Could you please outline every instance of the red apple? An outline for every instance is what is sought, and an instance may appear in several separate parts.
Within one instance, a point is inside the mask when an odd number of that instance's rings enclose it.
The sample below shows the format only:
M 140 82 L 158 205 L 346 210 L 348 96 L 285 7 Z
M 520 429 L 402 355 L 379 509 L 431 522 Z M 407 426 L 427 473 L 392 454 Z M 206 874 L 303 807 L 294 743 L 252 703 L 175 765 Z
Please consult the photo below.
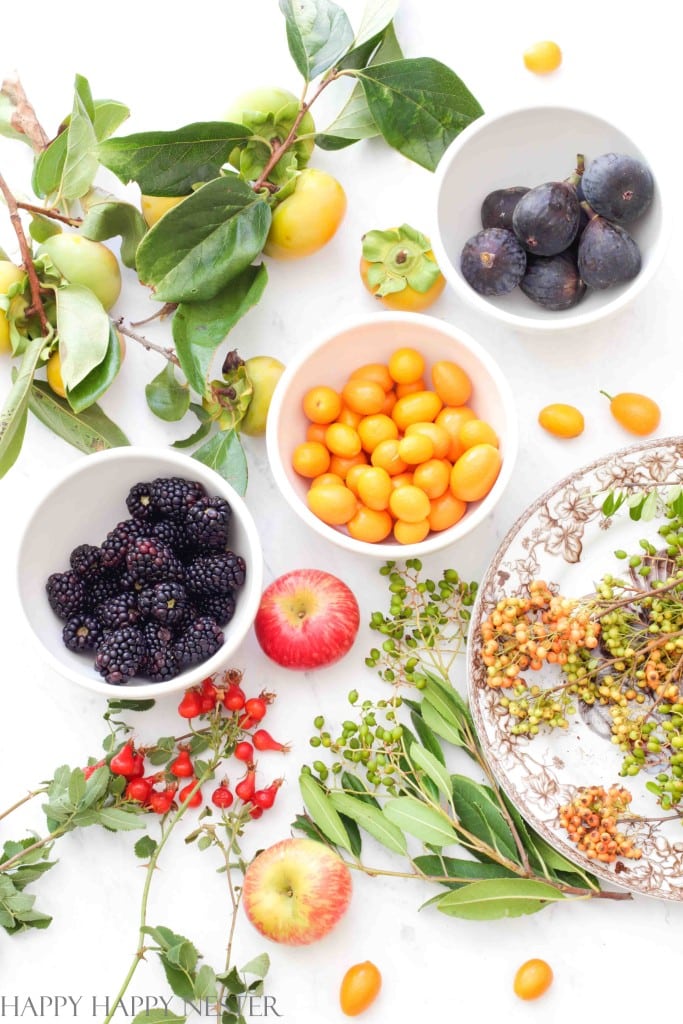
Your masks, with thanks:
M 350 871 L 339 856 L 329 848 L 311 839 L 294 838 L 279 842 L 259 854 L 252 862 L 245 873 L 243 889 L 243 902 L 248 919 L 267 938 L 287 945 L 303 945 L 312 943 L 324 937 L 339 921 L 349 905 L 352 888 Z
M 351 647 L 358 631 L 360 618 L 358 605 L 355 596 L 346 584 L 332 574 L 314 569 L 300 569 L 284 574 L 270 584 L 263 594 L 255 622 L 256 636 L 264 652 L 279 665 L 293 669 L 311 669 L 329 665 L 340 659 Z

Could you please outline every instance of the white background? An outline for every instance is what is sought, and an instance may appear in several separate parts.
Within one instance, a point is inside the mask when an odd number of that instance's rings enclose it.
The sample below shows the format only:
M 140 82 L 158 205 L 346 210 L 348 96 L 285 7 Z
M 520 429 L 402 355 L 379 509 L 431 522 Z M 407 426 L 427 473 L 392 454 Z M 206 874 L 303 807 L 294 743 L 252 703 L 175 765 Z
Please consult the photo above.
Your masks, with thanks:
M 491 923 L 459 922 L 417 907 L 431 893 L 416 883 L 356 877 L 352 908 L 334 933 L 315 947 L 296 949 L 272 946 L 269 987 L 286 1024 L 332 1024 L 343 1019 L 337 1003 L 338 982 L 348 965 L 369 957 L 385 975 L 382 996 L 365 1019 L 371 1021 L 453 1020 L 570 1022 L 583 1012 L 633 1018 L 664 1012 L 679 968 L 683 907 L 640 898 L 623 905 L 596 902 L 558 907 L 528 918 Z M 432 55 L 455 68 L 489 113 L 537 102 L 574 103 L 614 121 L 635 137 L 661 176 L 680 166 L 678 35 L 662 4 L 593 4 L 581 7 L 537 2 L 451 5 L 439 0 L 404 0 L 396 25 L 407 56 Z M 16 68 L 49 133 L 68 110 L 74 72 L 88 76 L 95 96 L 120 99 L 134 112 L 124 131 L 166 128 L 219 116 L 238 92 L 265 82 L 299 90 L 276 1 L 118 4 L 105 15 L 90 3 L 64 0 L 59 7 L 16 20 L 3 42 L 3 76 Z M 609 322 L 561 337 L 519 336 L 467 309 L 448 290 L 432 311 L 478 337 L 502 366 L 518 397 L 521 443 L 517 471 L 495 514 L 466 541 L 426 563 L 435 574 L 450 565 L 469 578 L 480 577 L 505 532 L 532 499 L 566 472 L 631 440 L 611 418 L 598 390 L 640 390 L 655 396 L 663 409 L 660 436 L 682 434 L 679 241 L 672 241 L 667 262 L 635 306 Z M 4 807 L 66 760 L 76 765 L 98 750 L 103 731 L 101 700 L 73 688 L 44 668 L 17 613 L 13 572 L 20 527 L 48 483 L 81 455 L 31 420 L 20 462 L 0 484 L 0 537 L 2 678 L 0 788 Z M 50 930 L 1 940 L 0 995 L 80 995 L 83 1020 L 91 1016 L 91 998 L 115 993 L 136 944 L 137 906 L 144 874 L 132 854 L 132 838 L 90 830 L 59 841 L 60 864 L 36 887 L 41 908 L 55 916 Z M 298 264 L 270 265 L 270 282 L 261 304 L 234 331 L 229 341 L 245 356 L 267 352 L 286 358 L 348 314 L 372 313 L 377 306 L 362 288 L 356 270 L 363 231 L 406 221 L 429 231 L 435 196 L 432 176 L 373 140 L 335 154 L 317 153 L 313 162 L 337 175 L 348 193 L 349 212 L 335 240 L 320 254 Z M 249 443 L 251 478 L 247 499 L 261 529 L 268 579 L 300 565 L 323 567 L 343 577 L 358 594 L 364 624 L 354 649 L 340 665 L 306 677 L 280 671 L 266 660 L 250 636 L 237 660 L 253 693 L 266 686 L 280 693 L 267 725 L 276 736 L 295 742 L 276 810 L 253 829 L 253 849 L 284 837 L 299 806 L 297 767 L 312 755 L 307 743 L 314 714 L 345 718 L 345 694 L 352 686 L 376 694 L 382 687 L 362 663 L 371 638 L 365 624 L 372 609 L 386 607 L 386 593 L 375 564 L 342 552 L 309 533 L 281 501 L 270 476 L 262 440 Z M 150 919 L 189 934 L 214 965 L 221 965 L 226 936 L 224 884 L 207 855 L 179 844 L 168 850 L 154 886 Z M 143 387 L 162 367 L 158 358 L 130 345 L 123 371 L 102 404 L 136 443 L 162 445 L 190 431 L 183 426 L 166 427 L 146 409 Z M 536 412 L 549 401 L 570 401 L 584 409 L 587 427 L 581 439 L 561 443 L 540 432 Z M 531 956 L 544 956 L 555 968 L 555 986 L 538 1004 L 521 1004 L 510 989 L 517 964 Z M 521 51 L 538 38 L 555 38 L 565 51 L 562 69 L 544 80 L 523 68 Z M 30 160 L 20 145 L 0 138 L 0 168 L 16 192 L 27 186 Z M 141 742 L 171 730 L 176 702 L 170 698 L 138 721 Z M 129 272 L 117 311 L 137 320 L 154 310 L 145 292 Z M 160 968 L 152 961 L 140 968 L 132 992 L 154 995 L 166 991 Z M 267 946 L 242 917 L 237 938 L 238 959 L 245 960 Z M 2 822 L 0 836 L 43 826 L 38 807 L 20 821 Z M 14 252 L 12 234 L 0 216 L 0 242 Z M 261 763 L 273 778 L 283 767 L 273 754 Z M 675 232 L 683 230 L 679 207 L 668 211 Z M 171 338 L 168 324 L 148 332 L 158 341 Z M 355 0 L 347 6 L 357 23 L 362 4 Z M 10 375 L 5 363 L 0 370 L 4 391 Z M 338 105 L 328 90 L 326 113 Z M 455 682 L 465 687 L 463 666 Z

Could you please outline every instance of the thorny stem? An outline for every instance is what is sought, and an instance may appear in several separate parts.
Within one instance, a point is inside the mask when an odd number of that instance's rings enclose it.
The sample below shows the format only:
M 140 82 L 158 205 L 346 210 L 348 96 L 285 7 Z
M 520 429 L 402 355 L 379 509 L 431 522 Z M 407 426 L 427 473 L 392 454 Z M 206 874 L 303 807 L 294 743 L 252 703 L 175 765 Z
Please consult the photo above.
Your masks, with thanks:
M 132 330 L 132 328 L 125 325 L 124 318 L 120 317 L 115 322 L 116 329 L 126 336 L 143 346 L 146 350 L 155 352 L 161 355 L 170 362 L 179 367 L 180 363 L 173 349 L 160 346 L 150 341 L 142 335 Z
M 44 208 L 34 204 L 17 201 L 17 208 L 30 212 L 38 214 L 47 218 L 56 220 L 70 226 L 77 227 L 82 224 L 82 219 L 77 217 L 72 217 L 65 215 L 54 209 L 48 207 Z
M 59 829 L 37 840 L 32 844 L 19 852 L 0 865 L 0 873 L 8 871 L 29 854 L 44 847 L 63 835 L 69 830 L 66 824 Z
M 253 190 L 257 192 L 264 188 L 272 189 L 267 181 L 269 175 L 280 159 L 296 140 L 297 130 L 303 119 L 315 101 L 329 84 L 337 78 L 340 73 L 333 69 L 319 84 L 309 101 L 303 101 L 287 136 L 281 143 L 273 147 L 271 154 L 258 179 L 253 185 Z
M 33 307 L 39 318 L 42 332 L 45 337 L 49 338 L 52 332 L 42 302 L 40 284 L 33 262 L 30 248 L 25 235 L 16 200 L 8 186 L 4 176 L 0 175 L 0 189 L 5 199 L 8 209 L 10 219 L 19 243 L 23 265 L 28 275 Z
M 232 957 L 232 950 L 242 892 L 242 888 L 236 889 L 232 879 L 232 863 L 230 857 L 236 845 L 237 825 L 233 819 L 230 837 L 227 845 L 217 841 L 225 861 L 226 875 L 232 910 L 232 917 L 228 935 L 224 972 L 225 976 L 229 973 Z M 219 1013 L 222 1005 L 226 990 L 226 985 L 222 984 L 217 994 L 216 1009 Z

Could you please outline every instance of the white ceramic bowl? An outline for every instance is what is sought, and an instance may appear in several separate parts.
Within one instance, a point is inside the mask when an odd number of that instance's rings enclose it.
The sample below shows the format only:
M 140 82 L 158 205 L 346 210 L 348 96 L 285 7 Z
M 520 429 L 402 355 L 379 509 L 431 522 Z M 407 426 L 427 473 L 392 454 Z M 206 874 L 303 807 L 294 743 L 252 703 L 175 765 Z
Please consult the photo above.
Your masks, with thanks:
M 18 552 L 17 575 L 20 604 L 30 628 L 50 666 L 67 679 L 105 697 L 158 697 L 192 686 L 227 664 L 253 623 L 262 591 L 263 565 L 261 546 L 255 524 L 244 502 L 223 478 L 197 460 L 170 450 L 133 447 L 118 448 L 90 455 L 79 460 L 48 489 L 26 523 Z M 159 683 L 134 679 L 121 687 L 107 683 L 94 669 L 92 652 L 73 653 L 64 646 L 61 635 L 63 623 L 50 608 L 44 585 L 50 573 L 69 570 L 69 553 L 81 543 L 101 544 L 106 534 L 120 521 L 129 517 L 124 500 L 133 483 L 165 476 L 177 476 L 201 482 L 210 494 L 224 497 L 232 507 L 230 543 L 232 548 L 245 559 L 247 565 L 246 582 L 238 593 L 235 615 L 224 628 L 225 642 L 213 657 L 170 680 Z
M 465 242 L 481 229 L 480 207 L 487 194 L 495 189 L 521 185 L 531 186 L 568 177 L 574 169 L 577 153 L 585 154 L 586 162 L 606 152 L 622 152 L 650 162 L 629 134 L 586 110 L 549 106 L 525 108 L 495 116 L 482 116 L 465 129 L 444 153 L 436 173 L 436 208 L 431 238 L 436 258 L 447 280 L 461 298 L 488 316 L 528 331 L 561 331 L 596 322 L 624 308 L 644 289 L 662 260 L 666 243 L 663 197 L 664 184 L 657 168 L 650 164 L 655 180 L 655 197 L 646 214 L 627 228 L 641 247 L 642 270 L 631 282 L 600 291 L 590 290 L 574 308 L 558 312 L 546 310 L 529 300 L 518 288 L 506 296 L 492 298 L 481 296 L 465 281 L 460 269 L 460 255 Z
M 359 319 L 351 320 L 312 344 L 289 363 L 274 392 L 267 423 L 267 447 L 270 464 L 277 484 L 286 500 L 299 517 L 317 533 L 347 550 L 382 558 L 406 558 L 424 555 L 441 549 L 462 538 L 492 512 L 511 477 L 517 452 L 518 435 L 516 412 L 511 390 L 498 366 L 482 347 L 462 330 L 436 318 L 417 313 L 381 312 Z M 469 403 L 480 418 L 489 421 L 498 434 L 503 462 L 499 477 L 488 495 L 481 501 L 470 505 L 462 519 L 450 529 L 430 533 L 423 542 L 403 546 L 390 539 L 376 544 L 353 539 L 345 528 L 326 525 L 311 512 L 305 501 L 310 482 L 294 472 L 291 463 L 295 447 L 305 439 L 308 422 L 302 409 L 302 398 L 312 386 L 323 384 L 340 389 L 354 369 L 369 362 L 386 363 L 394 350 L 403 346 L 415 347 L 426 360 L 425 378 L 429 381 L 429 368 L 435 361 L 447 359 L 459 363 L 473 382 L 473 394 Z

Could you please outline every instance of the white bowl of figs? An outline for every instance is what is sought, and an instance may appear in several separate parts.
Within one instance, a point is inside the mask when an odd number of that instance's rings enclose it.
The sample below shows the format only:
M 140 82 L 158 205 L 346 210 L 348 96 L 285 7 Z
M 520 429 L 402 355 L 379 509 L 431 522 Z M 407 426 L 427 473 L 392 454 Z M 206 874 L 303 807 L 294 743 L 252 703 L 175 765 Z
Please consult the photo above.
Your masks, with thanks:
M 494 318 L 520 328 L 546 331 L 561 330 L 595 322 L 624 308 L 643 290 L 661 261 L 665 245 L 662 186 L 645 154 L 625 132 L 596 115 L 572 108 L 534 107 L 477 119 L 449 148 L 438 167 L 436 226 L 432 239 L 434 251 L 447 280 L 465 301 Z

